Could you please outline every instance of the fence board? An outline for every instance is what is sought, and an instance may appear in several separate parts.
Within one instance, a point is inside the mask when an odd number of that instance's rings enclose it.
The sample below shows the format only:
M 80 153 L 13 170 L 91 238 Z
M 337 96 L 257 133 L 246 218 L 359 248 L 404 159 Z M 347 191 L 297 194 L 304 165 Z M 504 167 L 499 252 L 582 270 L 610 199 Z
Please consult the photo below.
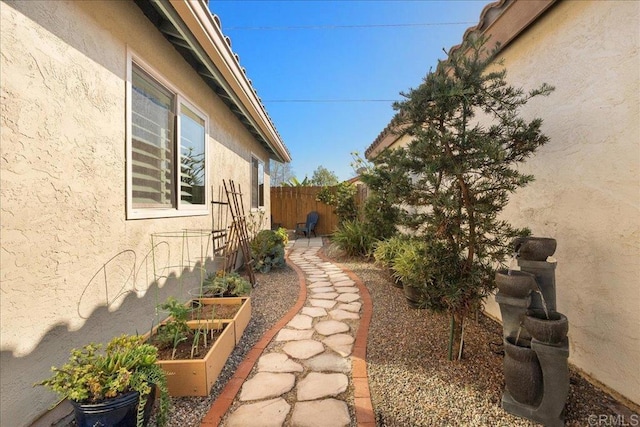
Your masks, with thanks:
M 288 229 L 295 229 L 297 223 L 306 221 L 306 215 L 310 212 L 316 210 L 319 214 L 319 221 L 315 231 L 319 235 L 328 235 L 333 233 L 338 226 L 338 220 L 337 216 L 334 212 L 334 207 L 316 200 L 318 194 L 323 187 L 319 186 L 307 186 L 303 187 L 271 187 L 271 214 L 272 222 Z M 366 187 L 358 185 L 358 192 L 356 196 L 356 203 L 359 207 L 366 197 Z

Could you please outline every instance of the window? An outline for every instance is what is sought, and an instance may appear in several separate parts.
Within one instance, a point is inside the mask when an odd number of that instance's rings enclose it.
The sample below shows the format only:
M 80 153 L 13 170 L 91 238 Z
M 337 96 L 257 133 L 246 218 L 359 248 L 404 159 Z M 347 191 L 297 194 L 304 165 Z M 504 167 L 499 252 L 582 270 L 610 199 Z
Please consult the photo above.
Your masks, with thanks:
M 128 216 L 132 218 L 141 218 L 207 214 L 206 123 L 206 117 L 179 94 L 132 62 L 131 75 L 130 108 L 130 140 L 128 146 Z
M 264 163 L 257 158 L 252 156 L 251 163 L 251 208 L 256 209 L 264 207 Z

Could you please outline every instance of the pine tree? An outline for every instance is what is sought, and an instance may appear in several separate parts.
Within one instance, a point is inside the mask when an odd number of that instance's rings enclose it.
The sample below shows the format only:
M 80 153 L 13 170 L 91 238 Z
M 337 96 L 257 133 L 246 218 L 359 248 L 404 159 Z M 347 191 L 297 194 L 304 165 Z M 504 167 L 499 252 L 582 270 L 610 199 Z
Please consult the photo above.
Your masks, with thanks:
M 413 139 L 407 147 L 381 156 L 376 162 L 381 169 L 377 175 L 394 177 L 397 202 L 413 208 L 404 210 L 404 224 L 426 240 L 428 249 L 425 262 L 432 263 L 432 277 L 426 279 L 425 291 L 437 296 L 441 307 L 452 315 L 449 359 L 453 357 L 454 343 L 461 343 L 462 320 L 494 289 L 494 274 L 496 266 L 502 264 L 510 252 L 509 244 L 514 237 L 527 234 L 528 230 L 515 228 L 498 216 L 508 202 L 510 193 L 532 181 L 534 176 L 520 173 L 516 167 L 549 140 L 541 131 L 542 119 L 526 121 L 520 117 L 520 110 L 532 97 L 550 94 L 553 88 L 546 84 L 528 92 L 507 84 L 505 70 L 490 70 L 503 63 L 494 61 L 497 50 L 488 51 L 484 37 L 467 42 L 438 64 L 436 70 L 428 73 L 420 86 L 402 94 L 407 99 L 395 105 L 401 120 L 399 128 Z

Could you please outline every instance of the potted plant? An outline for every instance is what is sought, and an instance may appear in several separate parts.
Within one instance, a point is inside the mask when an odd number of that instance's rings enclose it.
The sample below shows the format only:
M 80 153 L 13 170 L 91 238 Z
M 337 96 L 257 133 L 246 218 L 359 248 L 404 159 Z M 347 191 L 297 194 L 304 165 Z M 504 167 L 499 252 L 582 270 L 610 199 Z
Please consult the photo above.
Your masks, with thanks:
M 47 387 L 72 402 L 77 427 L 91 427 L 95 425 L 138 427 L 147 425 L 157 390 L 161 393 L 156 417 L 158 426 L 166 425 L 169 403 L 165 372 L 157 365 L 157 350 L 154 346 L 144 343 L 144 337 L 124 335 L 114 338 L 109 342 L 104 353 L 100 353 L 101 345 L 93 343 L 87 345 L 80 349 L 73 349 L 68 362 L 59 368 L 52 367 L 53 376 L 37 384 Z
M 232 320 L 211 318 L 191 321 L 194 309 L 189 303 L 182 303 L 171 297 L 159 307 L 170 315 L 147 335 L 147 341 L 158 349 L 158 359 L 157 363 L 165 372 L 167 376 L 167 388 L 171 396 L 207 396 L 235 346 L 235 332 Z M 218 298 L 223 301 L 227 298 Z

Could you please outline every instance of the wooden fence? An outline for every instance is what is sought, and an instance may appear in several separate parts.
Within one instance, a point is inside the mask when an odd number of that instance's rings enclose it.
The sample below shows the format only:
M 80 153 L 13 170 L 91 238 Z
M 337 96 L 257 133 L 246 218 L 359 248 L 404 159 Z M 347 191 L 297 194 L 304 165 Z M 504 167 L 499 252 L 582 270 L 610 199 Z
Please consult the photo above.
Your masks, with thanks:
M 303 187 L 271 187 L 270 191 L 271 199 L 271 216 L 272 224 L 281 226 L 291 230 L 295 228 L 297 223 L 305 222 L 307 214 L 312 211 L 317 211 L 319 214 L 319 221 L 316 227 L 316 231 L 317 235 L 328 235 L 333 233 L 338 225 L 338 219 L 334 211 L 335 208 L 317 200 L 316 199 L 318 194 L 323 187 L 317 186 L 307 186 Z M 356 197 L 356 203 L 360 205 L 366 196 L 366 191 L 363 185 L 359 185 Z

